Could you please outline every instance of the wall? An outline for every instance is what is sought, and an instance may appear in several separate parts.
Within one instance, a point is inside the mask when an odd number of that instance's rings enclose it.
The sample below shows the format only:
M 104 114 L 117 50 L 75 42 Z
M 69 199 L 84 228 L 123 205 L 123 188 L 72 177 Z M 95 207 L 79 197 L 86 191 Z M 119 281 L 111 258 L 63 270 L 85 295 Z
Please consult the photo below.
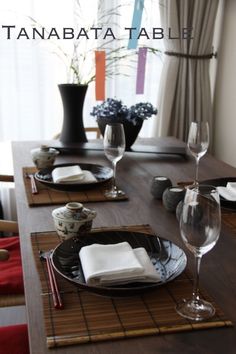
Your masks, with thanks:
M 218 69 L 215 92 L 214 115 L 215 120 L 214 139 L 214 153 L 216 157 L 236 167 L 236 0 L 225 0 L 225 4 L 221 43 L 218 59 Z

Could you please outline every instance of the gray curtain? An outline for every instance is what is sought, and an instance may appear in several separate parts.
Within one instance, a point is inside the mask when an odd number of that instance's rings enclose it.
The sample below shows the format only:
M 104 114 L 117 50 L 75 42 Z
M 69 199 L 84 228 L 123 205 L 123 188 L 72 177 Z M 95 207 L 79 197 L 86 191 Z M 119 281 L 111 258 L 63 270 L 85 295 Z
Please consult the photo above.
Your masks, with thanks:
M 210 61 L 215 59 L 206 59 L 205 55 L 212 53 L 212 45 L 214 26 L 218 5 L 218 0 L 160 0 L 160 8 L 161 20 L 165 33 L 168 33 L 168 28 L 171 28 L 172 35 L 177 37 L 183 27 L 188 28 L 192 28 L 192 35 L 193 39 L 170 39 L 165 37 L 165 51 L 169 52 L 180 53 L 195 56 L 202 56 L 202 58 L 195 57 L 189 58 L 173 55 L 165 55 L 165 60 L 161 79 L 158 102 L 159 115 L 158 136 L 174 136 L 182 140 L 186 141 L 188 134 L 189 125 L 191 121 L 209 121 L 210 134 L 212 130 L 212 102 L 210 85 L 209 68 Z

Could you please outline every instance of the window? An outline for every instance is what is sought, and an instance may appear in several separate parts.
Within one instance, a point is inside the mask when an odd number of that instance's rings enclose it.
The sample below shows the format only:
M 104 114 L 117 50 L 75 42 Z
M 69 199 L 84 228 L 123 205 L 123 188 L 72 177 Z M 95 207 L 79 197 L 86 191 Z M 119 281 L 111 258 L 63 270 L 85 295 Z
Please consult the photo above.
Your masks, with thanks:
M 61 100 L 57 85 L 67 81 L 67 69 L 62 60 L 55 54 L 56 46 L 61 46 L 65 52 L 71 51 L 73 47 L 73 40 L 53 40 L 54 46 L 50 40 L 28 38 L 22 34 L 19 39 L 15 39 L 23 27 L 31 38 L 33 24 L 31 17 L 37 21 L 36 27 L 40 29 L 40 24 L 48 29 L 56 28 L 60 34 L 63 27 L 75 27 L 75 9 L 78 2 L 87 9 L 86 20 L 93 10 L 95 15 L 100 3 L 105 8 L 120 6 L 121 16 L 111 16 L 110 22 L 112 27 L 115 22 L 119 21 L 120 30 L 131 26 L 134 1 L 120 0 L 100 0 L 99 5 L 97 0 L 20 0 L 9 0 L 0 4 L 0 12 L 1 26 L 17 26 L 10 30 L 11 39 L 7 39 L 7 28 L 0 28 L 0 50 L 2 54 L 0 58 L 0 140 L 22 140 L 49 139 L 61 129 L 63 112 Z M 128 105 L 142 101 L 149 101 L 156 107 L 158 86 L 162 65 L 161 57 L 157 55 L 151 55 L 148 52 L 144 95 L 135 95 L 136 75 L 136 61 L 128 61 L 124 73 L 128 76 L 117 75 L 106 81 L 106 97 L 115 97 L 121 99 Z M 145 27 L 150 35 L 153 27 L 160 27 L 158 1 L 146 0 L 142 20 L 142 27 Z M 89 116 L 92 106 L 96 103 L 94 95 L 94 82 L 89 88 L 84 107 L 84 126 L 95 126 L 94 118 Z M 143 37 L 139 42 L 139 46 L 144 45 L 161 49 L 162 41 L 158 40 L 148 40 Z M 154 117 L 145 122 L 141 132 L 141 136 L 151 136 Z M 123 69 L 116 63 L 115 73 L 119 74 Z M 121 42 L 114 40 L 112 45 L 117 46 Z

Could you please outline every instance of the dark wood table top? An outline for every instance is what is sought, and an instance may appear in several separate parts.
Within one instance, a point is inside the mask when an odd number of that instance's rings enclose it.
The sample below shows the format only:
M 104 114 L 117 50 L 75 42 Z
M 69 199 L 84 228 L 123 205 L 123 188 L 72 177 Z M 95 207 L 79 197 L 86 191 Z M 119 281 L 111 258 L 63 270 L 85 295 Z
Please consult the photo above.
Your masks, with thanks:
M 31 149 L 40 146 L 41 142 L 14 142 L 13 147 L 14 170 L 16 190 L 17 209 L 20 232 L 25 288 L 26 303 L 28 316 L 28 326 L 30 341 L 31 353 L 35 354 L 74 353 L 118 353 L 134 353 L 138 354 L 149 353 L 215 353 L 236 353 L 236 328 L 216 329 L 197 331 L 189 333 L 181 333 L 120 340 L 53 349 L 47 350 L 43 322 L 43 313 L 39 280 L 32 253 L 30 238 L 30 232 L 36 232 L 54 230 L 51 213 L 55 206 L 28 207 L 22 177 L 22 167 L 33 165 L 30 153 Z M 174 186 L 178 181 L 193 180 L 195 166 L 192 158 L 184 159 L 178 156 L 137 153 L 126 153 L 122 160 L 118 163 L 117 174 L 117 181 L 120 187 L 126 191 L 129 197 L 129 201 L 115 202 L 89 203 L 88 206 L 96 209 L 98 214 L 94 222 L 94 227 L 121 225 L 150 224 L 154 231 L 163 237 L 169 239 L 184 248 L 179 232 L 178 225 L 175 215 L 165 210 L 161 202 L 152 198 L 150 187 L 153 176 L 158 175 L 168 176 L 172 181 Z M 221 307 L 225 313 L 232 321 L 236 321 L 236 256 L 236 235 L 223 225 L 220 239 L 214 249 L 203 257 L 201 273 L 201 283 Z M 226 176 L 236 176 L 236 169 L 208 155 L 201 159 L 200 163 L 199 174 L 201 180 Z M 57 163 L 70 162 L 85 162 L 110 165 L 102 151 L 91 151 L 87 150 L 73 155 L 67 154 L 58 156 Z M 170 138 L 160 140 L 150 139 L 143 142 L 149 144 L 174 145 L 178 142 Z M 51 145 L 56 142 L 45 142 Z M 189 261 L 192 267 L 192 256 Z

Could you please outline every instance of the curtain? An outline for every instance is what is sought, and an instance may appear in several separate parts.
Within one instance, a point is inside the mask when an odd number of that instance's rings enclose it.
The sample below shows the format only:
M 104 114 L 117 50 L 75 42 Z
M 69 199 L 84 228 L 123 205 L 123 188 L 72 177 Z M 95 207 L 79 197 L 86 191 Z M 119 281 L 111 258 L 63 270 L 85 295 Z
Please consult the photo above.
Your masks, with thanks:
M 66 80 L 66 73 L 63 62 L 53 53 L 55 48 L 47 41 L 34 40 L 23 38 L 17 40 L 13 30 L 11 40 L 6 38 L 5 31 L 1 28 L 0 50 L 1 54 L 0 59 L 0 141 L 23 140 L 50 139 L 61 128 L 62 114 L 62 109 L 57 84 Z M 31 18 L 37 19 L 38 23 L 43 24 L 46 28 L 55 27 L 59 29 L 64 20 L 67 24 L 73 22 L 73 10 L 72 1 L 64 0 L 60 0 L 60 7 L 58 1 L 54 0 L 47 1 L 45 0 L 10 0 L 9 2 L 0 2 L 0 15 L 1 25 L 16 25 L 15 34 L 23 27 L 29 34 L 33 25 Z
M 159 105 L 159 116 L 158 135 L 163 136 L 171 135 L 186 141 L 187 139 L 189 127 L 191 121 L 209 121 L 210 133 L 212 133 L 212 105 L 209 70 L 210 59 L 205 56 L 212 53 L 212 43 L 214 31 L 214 26 L 218 5 L 218 0 L 161 0 L 160 5 L 161 23 L 167 34 L 169 27 L 172 31 L 172 36 L 179 37 L 179 39 L 165 39 L 165 52 L 173 52 L 173 56 L 166 54 L 162 73 L 158 99 Z M 192 39 L 181 38 L 181 33 L 182 28 L 192 28 Z M 195 56 L 191 58 L 178 56 L 175 53 L 185 54 Z

